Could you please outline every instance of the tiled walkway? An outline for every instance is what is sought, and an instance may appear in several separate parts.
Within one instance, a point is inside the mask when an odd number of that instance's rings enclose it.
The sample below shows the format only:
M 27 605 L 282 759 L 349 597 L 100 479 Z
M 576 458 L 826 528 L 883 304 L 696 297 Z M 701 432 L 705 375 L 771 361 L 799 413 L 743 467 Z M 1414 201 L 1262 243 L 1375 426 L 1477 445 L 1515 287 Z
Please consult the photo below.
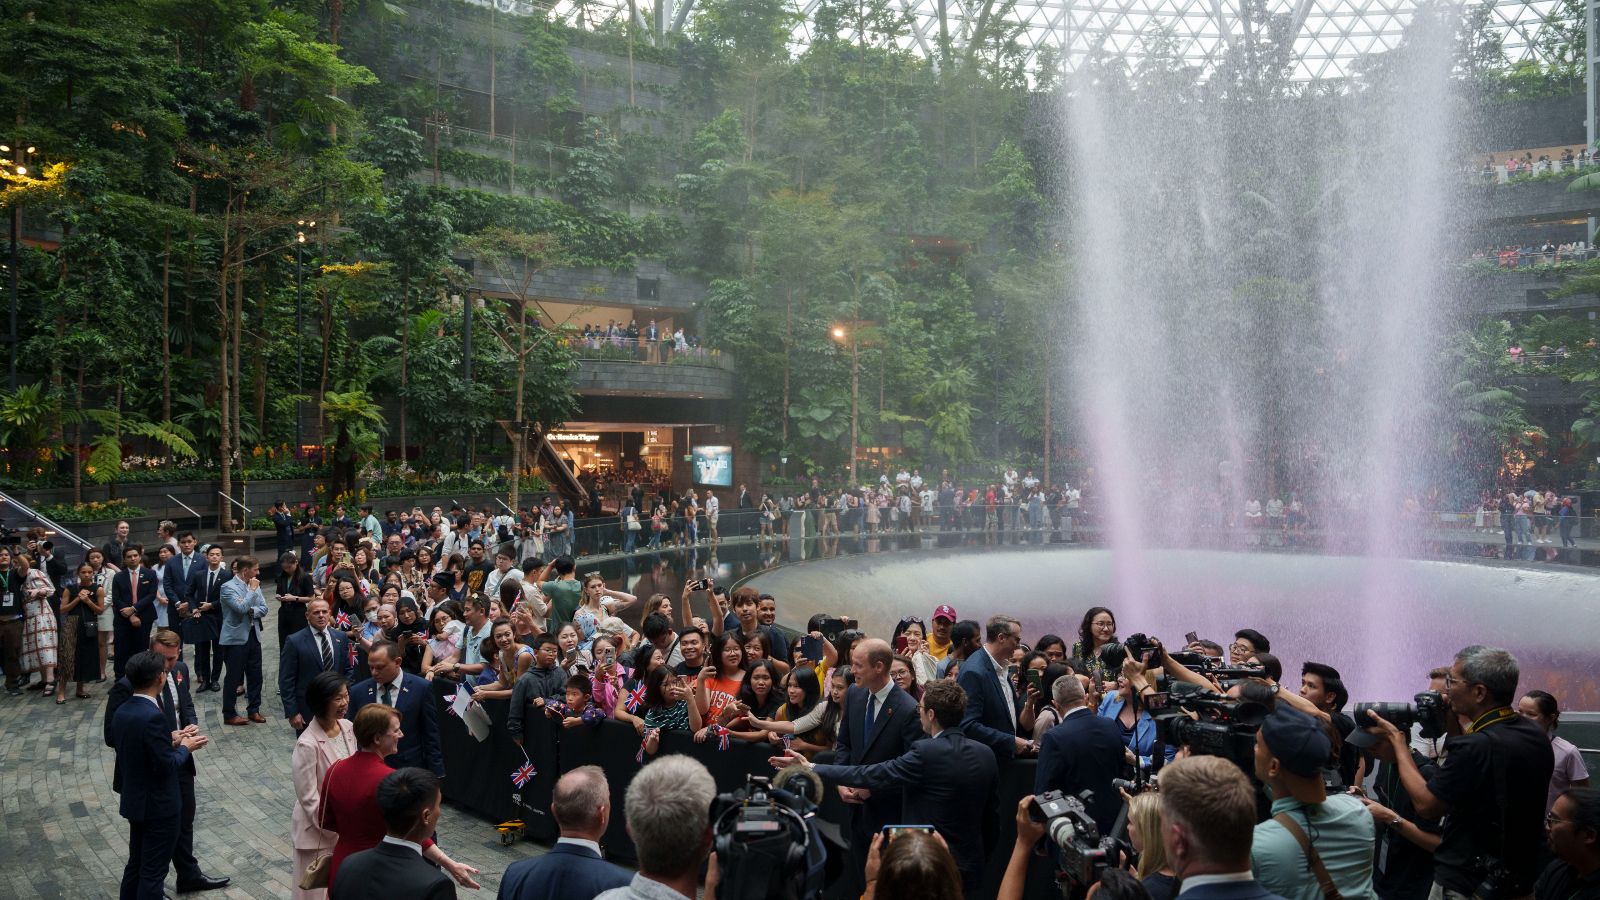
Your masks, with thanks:
M 0 898 L 80 900 L 115 896 L 126 856 L 127 824 L 117 813 L 117 796 L 110 788 L 113 752 L 103 744 L 102 725 L 109 682 L 90 686 L 90 700 L 70 700 L 62 707 L 32 691 L 19 698 L 0 693 L 0 861 Z M 198 754 L 196 854 L 207 873 L 233 879 L 227 889 L 188 896 L 208 898 L 287 898 L 295 878 L 289 832 L 293 796 L 290 756 L 295 736 L 283 718 L 276 690 L 277 660 L 274 612 L 267 620 L 262 713 L 269 719 L 266 724 L 232 728 L 221 725 L 221 693 L 211 692 L 196 696 L 201 729 L 213 742 Z M 494 897 L 502 871 L 514 860 L 542 852 L 541 846 L 526 841 L 504 848 L 490 823 L 447 805 L 440 824 L 438 840 L 454 857 L 482 869 L 482 892 L 462 891 L 462 897 Z

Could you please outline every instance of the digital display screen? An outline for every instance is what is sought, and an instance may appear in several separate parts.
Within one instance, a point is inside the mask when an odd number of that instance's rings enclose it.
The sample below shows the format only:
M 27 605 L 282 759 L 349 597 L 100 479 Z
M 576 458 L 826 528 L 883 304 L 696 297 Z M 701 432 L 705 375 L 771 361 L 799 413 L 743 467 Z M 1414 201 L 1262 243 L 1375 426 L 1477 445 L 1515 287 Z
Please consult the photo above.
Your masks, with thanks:
M 706 485 L 732 487 L 732 447 L 727 445 L 703 445 L 692 448 L 692 461 L 695 483 Z

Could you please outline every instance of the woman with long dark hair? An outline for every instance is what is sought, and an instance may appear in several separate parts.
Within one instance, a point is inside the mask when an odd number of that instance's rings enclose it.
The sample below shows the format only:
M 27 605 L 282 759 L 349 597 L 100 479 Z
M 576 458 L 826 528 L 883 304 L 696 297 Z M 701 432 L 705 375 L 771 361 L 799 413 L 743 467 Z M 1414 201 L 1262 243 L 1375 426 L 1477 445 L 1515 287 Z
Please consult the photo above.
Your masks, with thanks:
M 744 648 L 738 634 L 732 630 L 716 636 L 713 640 L 706 667 L 697 675 L 695 688 L 696 704 L 705 723 L 720 723 L 724 713 L 731 709 L 746 678 Z
M 1115 677 L 1117 672 L 1108 672 L 1100 658 L 1100 651 L 1105 645 L 1116 641 L 1116 622 L 1114 614 L 1108 608 L 1097 606 L 1086 611 L 1079 628 L 1078 638 L 1073 647 L 1072 658 L 1084 660 L 1085 668 L 1082 673 L 1087 675 L 1098 685 Z
M 764 659 L 751 663 L 738 693 L 739 708 L 747 715 L 755 719 L 775 718 L 782 701 L 779 685 L 781 676 L 772 660 Z M 767 740 L 767 732 L 758 728 L 751 730 L 733 730 L 731 735 L 741 740 L 754 742 Z M 706 733 L 696 734 L 696 741 L 705 740 Z

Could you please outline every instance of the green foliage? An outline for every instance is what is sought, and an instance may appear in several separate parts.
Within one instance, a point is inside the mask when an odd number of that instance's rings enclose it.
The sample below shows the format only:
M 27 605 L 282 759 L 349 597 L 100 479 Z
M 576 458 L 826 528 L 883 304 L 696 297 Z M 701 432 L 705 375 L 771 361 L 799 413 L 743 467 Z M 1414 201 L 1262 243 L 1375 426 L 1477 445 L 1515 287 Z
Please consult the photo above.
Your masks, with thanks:
M 121 499 L 113 499 L 105 501 L 93 501 L 85 503 L 49 504 L 39 506 L 35 509 L 41 516 L 64 524 L 98 522 L 143 516 L 146 512 L 143 508 L 131 505 L 128 501 Z

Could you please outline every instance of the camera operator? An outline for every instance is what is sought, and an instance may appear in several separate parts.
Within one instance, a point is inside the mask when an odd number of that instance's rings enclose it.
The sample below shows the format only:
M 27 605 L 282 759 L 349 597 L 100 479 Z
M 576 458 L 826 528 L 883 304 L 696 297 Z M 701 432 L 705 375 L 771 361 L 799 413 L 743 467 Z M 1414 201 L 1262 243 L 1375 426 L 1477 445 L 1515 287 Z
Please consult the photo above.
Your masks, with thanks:
M 597 900 L 662 900 L 677 895 L 696 900 L 700 867 L 713 845 L 709 811 L 717 790 L 711 775 L 703 764 L 687 756 L 671 755 L 650 762 L 634 777 L 625 794 L 626 831 L 635 844 L 639 867 L 629 886 L 611 889 L 597 895 Z M 715 863 L 707 877 L 706 897 L 714 897 Z
M 1255 774 L 1270 787 L 1273 799 L 1270 819 L 1256 825 L 1251 853 L 1252 869 L 1264 887 L 1290 900 L 1358 900 L 1376 897 L 1372 882 L 1374 822 L 1359 799 L 1349 794 L 1327 794 L 1322 771 L 1329 764 L 1333 749 L 1323 723 L 1295 709 L 1281 706 L 1263 720 L 1255 741 Z
M 1560 795 L 1547 818 L 1550 850 L 1556 857 L 1539 877 L 1534 890 L 1535 900 L 1600 900 L 1600 791 L 1590 788 L 1572 788 Z
M 979 816 L 990 816 L 995 808 L 998 777 L 994 753 L 988 746 L 963 734 L 959 726 L 968 701 L 961 686 L 946 679 L 930 682 L 925 688 L 917 710 L 920 726 L 930 739 L 915 742 L 903 756 L 866 766 L 813 765 L 792 749 L 770 760 L 775 767 L 808 766 L 824 779 L 848 786 L 867 788 L 876 792 L 900 790 L 903 801 L 899 822 L 931 825 L 946 842 L 957 867 L 966 897 L 975 897 L 985 864 L 985 849 Z
M 1425 900 L 1432 886 L 1434 869 L 1433 855 L 1440 842 L 1440 821 L 1436 818 L 1424 818 L 1418 814 L 1400 780 L 1395 761 L 1396 747 L 1375 729 L 1361 728 L 1352 733 L 1347 744 L 1369 752 L 1377 762 L 1372 783 L 1376 798 L 1363 796 L 1360 788 L 1351 788 L 1366 806 L 1379 832 L 1373 885 L 1382 900 Z M 1431 780 L 1437 772 L 1438 749 L 1434 740 L 1418 738 L 1404 752 L 1409 754 L 1425 781 Z M 1429 690 L 1443 694 L 1447 669 L 1437 669 L 1430 673 Z M 1419 749 L 1418 740 L 1433 751 L 1431 755 Z
M 1121 800 L 1113 781 L 1121 776 L 1126 753 L 1120 728 L 1115 721 L 1101 717 L 1087 707 L 1083 684 L 1076 677 L 1062 677 L 1052 685 L 1053 698 L 1063 720 L 1046 734 L 1041 742 L 1034 788 L 1035 795 L 1057 790 L 1070 797 L 1077 797 L 1086 789 L 1094 792 L 1088 810 L 1102 834 L 1110 834 L 1121 807 Z
M 1532 890 L 1547 788 L 1553 769 L 1553 754 L 1548 739 L 1538 726 L 1512 710 L 1520 671 L 1514 656 L 1502 649 L 1473 645 L 1459 651 L 1445 680 L 1452 712 L 1470 722 L 1464 734 L 1447 739 L 1445 757 L 1433 779 L 1425 779 L 1408 751 L 1408 735 L 1374 713 L 1370 724 L 1392 743 L 1399 779 L 1420 815 L 1445 817 L 1442 839 L 1435 855 L 1435 879 L 1430 900 L 1503 900 L 1528 896 Z

